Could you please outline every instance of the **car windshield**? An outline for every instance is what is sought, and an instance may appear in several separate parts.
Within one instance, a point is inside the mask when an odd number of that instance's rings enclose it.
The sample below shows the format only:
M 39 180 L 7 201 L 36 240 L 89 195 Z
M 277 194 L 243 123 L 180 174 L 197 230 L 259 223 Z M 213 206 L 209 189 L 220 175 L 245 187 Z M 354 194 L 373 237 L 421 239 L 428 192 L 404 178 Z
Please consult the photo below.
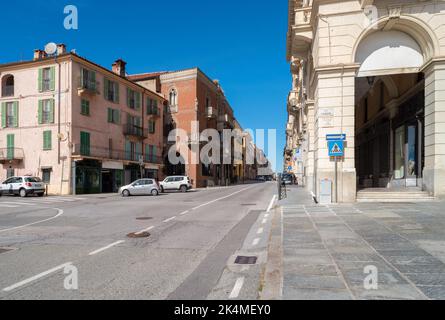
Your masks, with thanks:
M 32 183 L 38 183 L 43 181 L 40 178 L 36 177 L 28 177 L 24 179 L 26 180 L 24 181 Z

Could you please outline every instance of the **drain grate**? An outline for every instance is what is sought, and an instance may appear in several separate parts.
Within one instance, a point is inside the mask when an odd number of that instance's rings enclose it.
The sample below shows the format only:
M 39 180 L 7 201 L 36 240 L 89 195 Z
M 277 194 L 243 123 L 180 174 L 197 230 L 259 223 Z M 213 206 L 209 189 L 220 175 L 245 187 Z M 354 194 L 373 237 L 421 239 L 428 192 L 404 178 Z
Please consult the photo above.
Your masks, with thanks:
M 147 238 L 151 236 L 152 235 L 148 232 L 144 232 L 142 233 L 131 233 L 126 236 L 129 238 L 135 238 L 133 239 L 140 238 Z
M 8 252 L 15 250 L 16 249 L 10 248 L 0 248 L 0 254 Z
M 238 256 L 235 261 L 235 264 L 246 265 L 255 265 L 257 262 L 257 257 L 239 256 Z
M 154 218 L 150 217 L 140 217 L 136 218 L 136 220 L 151 220 Z

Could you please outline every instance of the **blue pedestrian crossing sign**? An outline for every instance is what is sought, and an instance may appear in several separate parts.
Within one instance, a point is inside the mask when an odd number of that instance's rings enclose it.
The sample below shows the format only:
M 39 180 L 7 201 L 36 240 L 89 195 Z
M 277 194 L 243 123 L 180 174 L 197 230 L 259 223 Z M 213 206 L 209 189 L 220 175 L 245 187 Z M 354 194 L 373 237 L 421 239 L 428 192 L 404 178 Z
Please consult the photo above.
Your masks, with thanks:
M 331 140 L 333 141 L 328 141 L 328 145 L 329 155 L 331 157 L 343 157 L 344 155 L 344 141 L 342 140 Z

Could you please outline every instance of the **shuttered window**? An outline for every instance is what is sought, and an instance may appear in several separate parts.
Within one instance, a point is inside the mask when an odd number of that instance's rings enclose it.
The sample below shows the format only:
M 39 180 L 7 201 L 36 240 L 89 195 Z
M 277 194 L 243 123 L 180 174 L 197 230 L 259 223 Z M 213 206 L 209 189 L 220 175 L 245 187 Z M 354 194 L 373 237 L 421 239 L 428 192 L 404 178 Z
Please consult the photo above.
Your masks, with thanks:
M 15 145 L 15 135 L 13 134 L 8 134 L 7 137 L 7 158 L 8 160 L 12 160 L 14 159 Z
M 54 115 L 55 103 L 54 99 L 48 99 L 46 100 L 41 100 L 39 101 L 38 112 L 38 120 L 39 124 L 47 124 L 54 123 Z
M 18 102 L 3 102 L 1 105 L 1 122 L 2 128 L 13 127 L 18 127 L 18 119 L 19 113 Z
M 131 109 L 140 110 L 141 106 L 141 93 L 127 88 L 127 106 L 131 108 Z
M 43 150 L 51 150 L 52 148 L 52 131 L 44 131 L 43 134 Z
M 50 67 L 46 68 L 43 68 L 39 69 L 38 74 L 38 91 L 41 92 L 50 91 L 54 91 L 55 89 L 55 67 Z
M 90 102 L 88 100 L 84 99 L 82 99 L 81 102 L 81 114 L 87 116 L 91 115 L 90 114 Z
M 109 101 L 116 103 L 119 103 L 119 85 L 117 82 L 111 81 L 107 79 L 104 79 L 104 98 Z
M 81 145 L 80 149 L 81 153 L 81 155 L 86 156 L 90 156 L 90 133 L 86 132 L 81 132 L 80 135 Z
M 111 108 L 108 108 L 108 121 L 109 123 L 120 124 L 120 110 Z
M 152 120 L 150 120 L 148 125 L 149 131 L 150 134 L 154 134 L 156 130 L 156 122 Z

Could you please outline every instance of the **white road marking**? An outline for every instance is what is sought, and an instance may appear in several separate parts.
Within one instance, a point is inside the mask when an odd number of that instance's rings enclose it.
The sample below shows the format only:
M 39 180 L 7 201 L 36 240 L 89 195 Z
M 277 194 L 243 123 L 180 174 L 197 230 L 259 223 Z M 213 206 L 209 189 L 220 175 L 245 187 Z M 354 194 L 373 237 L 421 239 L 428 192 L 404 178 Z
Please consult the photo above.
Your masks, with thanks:
M 270 212 L 272 208 L 277 197 L 278 196 L 274 195 L 271 201 L 267 210 L 267 212 Z
M 180 215 L 182 216 L 188 214 L 189 213 L 188 209 L 187 211 L 185 211 L 179 214 Z
M 257 246 L 259 244 L 260 240 L 260 238 L 256 238 L 256 240 L 255 238 L 252 244 L 253 246 Z
M 176 215 L 175 217 L 170 218 L 163 221 L 163 223 L 167 223 L 176 219 Z
M 245 188 L 237 192 L 231 194 L 227 196 L 213 200 L 191 209 L 192 210 L 196 210 L 205 206 L 207 206 L 213 203 L 229 198 L 235 195 L 250 189 L 256 186 L 250 186 L 252 187 Z
M 9 292 L 20 287 L 28 284 L 48 275 L 49 275 L 65 268 L 72 265 L 72 263 L 70 262 L 41 273 L 37 275 L 22 281 L 3 289 L 4 292 Z
M 145 232 L 146 232 L 150 231 L 156 227 L 152 226 L 148 228 L 147 228 L 136 233 L 135 234 L 135 235 L 139 235 Z
M 242 288 L 244 284 L 245 278 L 243 277 L 239 278 L 238 278 L 232 291 L 229 297 L 229 299 L 234 299 L 238 298 Z
M 16 205 L 6 205 L 0 204 L 0 207 L 9 208 L 16 208 L 20 206 Z
M 263 219 L 262 224 L 266 224 L 267 223 L 267 219 Z
M 56 219 L 64 214 L 64 211 L 60 209 L 54 208 L 53 209 L 58 211 L 58 214 L 55 216 L 54 217 L 42 220 L 32 223 L 16 227 L 0 230 L 0 233 L 5 232 L 6 232 L 23 228 L 46 222 Z
M 20 202 L 1 202 L 1 204 L 14 205 L 15 207 L 20 205 L 29 206 L 35 206 L 35 204 L 34 203 Z
M 125 242 L 124 240 L 119 240 L 121 241 L 118 241 L 102 248 L 97 250 L 90 253 L 89 252 L 89 256 L 92 256 L 102 252 L 116 246 Z
M 269 214 L 265 214 L 264 217 L 264 218 L 268 219 L 266 218 L 269 218 L 270 215 Z
M 264 232 L 264 228 L 260 227 L 262 228 L 259 228 L 257 234 L 262 234 Z

